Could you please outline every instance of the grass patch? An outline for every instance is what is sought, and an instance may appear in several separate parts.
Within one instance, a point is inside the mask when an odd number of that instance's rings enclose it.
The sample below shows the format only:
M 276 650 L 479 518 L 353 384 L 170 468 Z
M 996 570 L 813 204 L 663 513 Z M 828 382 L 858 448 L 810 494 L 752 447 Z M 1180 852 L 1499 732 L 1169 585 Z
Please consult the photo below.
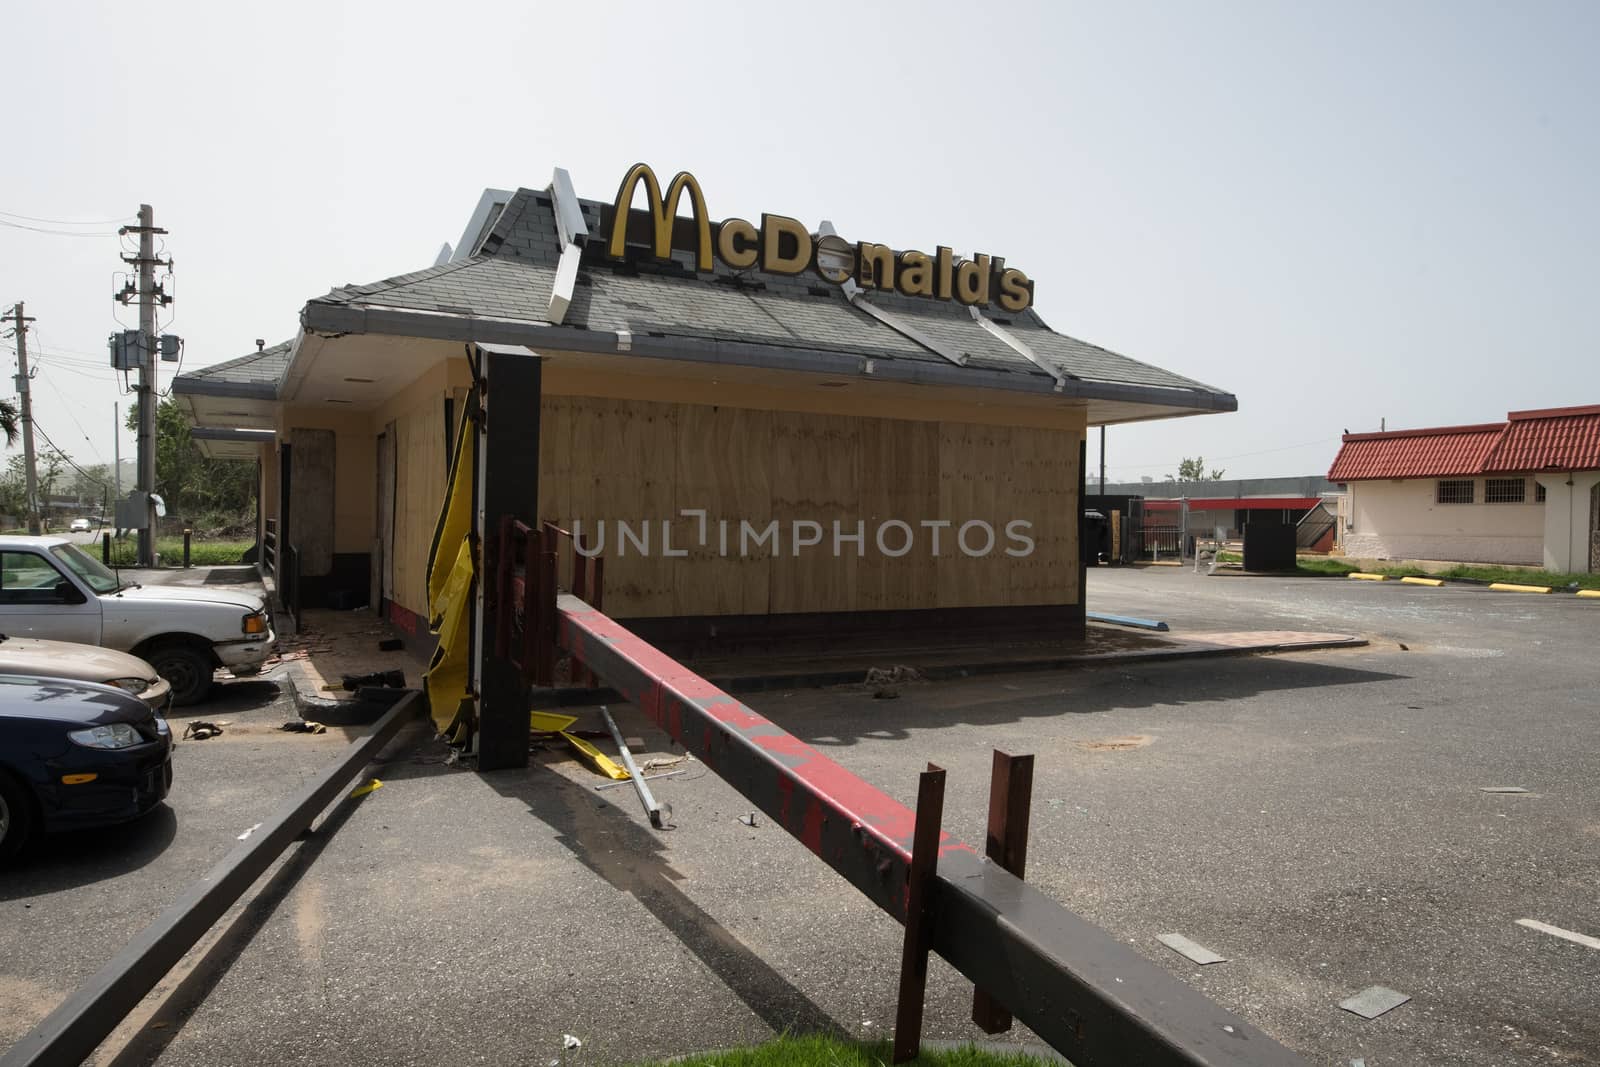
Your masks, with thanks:
M 1521 568 L 1484 565 L 1460 565 L 1444 570 L 1430 572 L 1414 565 L 1396 564 L 1374 564 L 1369 567 L 1362 567 L 1338 557 L 1302 557 L 1298 560 L 1297 574 L 1320 576 L 1344 576 L 1356 571 L 1379 574 L 1394 578 L 1416 576 L 1552 587 L 1560 591 L 1575 583 L 1579 588 L 1600 589 L 1600 573 L 1567 574 Z M 1242 562 L 1242 557 L 1237 553 L 1219 553 L 1219 562 Z
M 886 1067 L 892 1062 L 891 1042 L 855 1042 L 816 1035 L 795 1037 L 780 1037 L 759 1046 L 691 1056 L 673 1061 L 674 1067 Z M 1021 1053 L 995 1053 L 968 1046 L 936 1050 L 925 1047 L 913 1063 L 950 1067 L 1058 1067 L 1057 1061 L 1047 1061 Z
M 238 564 L 245 552 L 254 545 L 254 541 L 213 541 L 209 542 L 192 542 L 190 559 L 194 566 L 207 566 Z M 113 541 L 111 561 L 114 566 L 131 567 L 137 564 L 137 541 L 131 537 Z M 181 566 L 183 559 L 183 546 L 181 538 L 157 540 L 156 549 L 164 566 Z M 83 547 L 93 556 L 100 558 L 99 547 L 91 544 Z

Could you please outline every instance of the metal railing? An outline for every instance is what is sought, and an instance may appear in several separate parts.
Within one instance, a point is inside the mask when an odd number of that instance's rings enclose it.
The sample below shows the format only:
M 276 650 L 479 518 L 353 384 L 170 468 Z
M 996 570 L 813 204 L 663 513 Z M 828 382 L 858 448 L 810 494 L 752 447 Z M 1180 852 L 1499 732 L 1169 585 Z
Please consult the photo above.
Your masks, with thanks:
M 1179 558 L 1182 542 L 1182 527 L 1175 525 L 1144 525 L 1139 530 L 1139 539 L 1138 554 L 1140 558 L 1158 559 L 1162 557 Z
M 261 553 L 261 563 L 264 574 L 275 574 L 277 569 L 278 539 L 277 520 L 268 517 L 264 522 L 264 529 Z

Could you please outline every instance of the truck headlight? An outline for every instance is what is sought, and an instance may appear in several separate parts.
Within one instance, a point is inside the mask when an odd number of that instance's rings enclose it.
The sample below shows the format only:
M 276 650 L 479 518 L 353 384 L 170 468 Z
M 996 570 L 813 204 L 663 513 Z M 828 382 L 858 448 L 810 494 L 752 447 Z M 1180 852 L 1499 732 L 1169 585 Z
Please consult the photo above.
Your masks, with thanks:
M 243 617 L 242 632 L 246 634 L 265 634 L 269 628 L 268 618 L 264 612 L 256 612 Z
M 90 748 L 115 750 L 130 747 L 144 743 L 144 739 L 134 727 L 126 723 L 114 723 L 69 732 L 68 736 L 71 741 L 79 745 Z

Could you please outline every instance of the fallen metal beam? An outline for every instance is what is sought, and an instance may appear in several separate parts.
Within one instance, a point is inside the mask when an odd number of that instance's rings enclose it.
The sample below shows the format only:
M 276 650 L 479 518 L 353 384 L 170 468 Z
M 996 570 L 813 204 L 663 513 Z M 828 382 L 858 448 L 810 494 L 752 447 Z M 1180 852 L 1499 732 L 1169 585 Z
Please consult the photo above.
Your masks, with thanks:
M 336 762 L 303 788 L 274 815 L 178 898 L 122 950 L 0 1058 L 0 1067 L 53 1067 L 83 1062 L 119 1023 L 352 780 L 424 705 L 420 692 L 413 692 L 386 712 L 366 735 L 352 742 Z
M 603 704 L 600 708 L 602 718 L 619 750 L 622 761 L 652 827 L 662 829 L 662 817 L 660 804 L 654 798 L 621 733 L 608 709 Z
M 941 831 L 934 885 L 931 948 L 1079 1067 L 1126 1064 L 1255 1067 L 1303 1065 L 1300 1057 L 999 866 L 981 859 L 970 846 Z M 580 600 L 564 595 L 558 601 L 558 640 L 653 721 L 891 916 L 905 924 L 916 818 L 913 812 Z

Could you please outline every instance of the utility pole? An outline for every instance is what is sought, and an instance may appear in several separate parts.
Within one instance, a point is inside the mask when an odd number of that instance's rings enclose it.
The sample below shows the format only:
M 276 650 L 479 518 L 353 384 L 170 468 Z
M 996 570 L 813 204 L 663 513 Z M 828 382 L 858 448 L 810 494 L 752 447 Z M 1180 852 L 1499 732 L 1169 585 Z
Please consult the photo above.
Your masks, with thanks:
M 30 535 L 38 536 L 41 531 L 31 407 L 30 378 L 27 362 L 26 340 L 27 322 L 35 320 L 24 315 L 24 303 L 19 301 L 12 310 L 18 359 L 16 383 L 20 401 L 20 418 L 23 438 L 26 476 L 27 527 Z
M 137 390 L 139 420 L 137 442 L 137 489 L 144 494 L 146 505 L 145 528 L 138 532 L 138 564 L 142 567 L 154 566 L 155 526 L 154 494 L 156 473 L 155 424 L 155 362 L 157 357 L 156 312 L 158 299 L 166 303 L 166 297 L 156 291 L 154 272 L 158 263 L 154 251 L 154 236 L 168 232 L 154 226 L 151 205 L 140 205 L 137 227 L 121 227 L 120 234 L 139 233 L 139 253 L 137 257 L 123 256 L 124 261 L 137 266 L 138 274 L 140 375 Z
M 113 435 L 114 457 L 114 483 L 116 499 L 121 501 L 122 495 L 122 485 L 120 469 L 120 435 L 122 431 L 120 416 L 120 406 L 119 402 L 114 402 Z

